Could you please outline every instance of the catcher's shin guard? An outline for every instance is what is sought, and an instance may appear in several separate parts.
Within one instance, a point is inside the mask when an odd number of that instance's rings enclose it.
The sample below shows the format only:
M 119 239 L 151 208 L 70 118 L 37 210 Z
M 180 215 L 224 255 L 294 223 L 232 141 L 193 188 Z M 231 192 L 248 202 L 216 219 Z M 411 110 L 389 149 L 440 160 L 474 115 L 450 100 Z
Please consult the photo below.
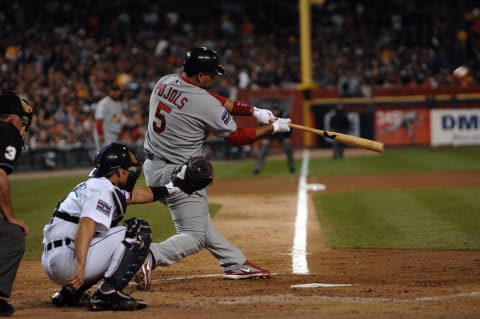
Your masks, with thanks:
M 126 287 L 130 281 L 143 264 L 148 255 L 151 241 L 151 230 L 148 223 L 144 220 L 133 218 L 124 222 L 124 224 L 127 228 L 126 237 L 123 241 L 121 246 L 116 249 L 113 256 L 112 261 L 105 275 L 105 281 L 102 285 L 105 291 L 113 289 L 119 291 Z

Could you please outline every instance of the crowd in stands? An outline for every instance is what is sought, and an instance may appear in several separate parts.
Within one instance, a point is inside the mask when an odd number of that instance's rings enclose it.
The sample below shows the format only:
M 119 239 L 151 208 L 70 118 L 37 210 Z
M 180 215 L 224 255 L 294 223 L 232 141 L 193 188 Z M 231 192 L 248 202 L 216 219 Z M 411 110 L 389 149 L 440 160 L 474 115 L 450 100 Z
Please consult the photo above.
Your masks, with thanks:
M 220 78 L 215 89 L 220 95 L 233 96 L 239 89 L 276 88 L 290 88 L 301 82 L 297 1 L 238 1 L 220 0 L 178 2 L 166 0 L 153 1 L 139 0 L 98 1 L 88 0 L 72 2 L 57 0 L 39 2 L 12 1 L 0 4 L 0 90 L 14 90 L 32 100 L 36 106 L 36 114 L 27 145 L 32 149 L 52 146 L 66 148 L 93 143 L 94 113 L 96 103 L 106 95 L 108 86 L 114 81 L 123 88 L 123 98 L 128 105 L 123 142 L 142 144 L 149 96 L 152 87 L 161 75 L 179 71 L 186 51 L 193 46 L 207 46 L 217 50 L 226 68 L 226 76 Z M 314 81 L 321 87 L 337 87 L 342 96 L 364 96 L 372 86 L 435 86 L 458 84 L 451 74 L 454 68 L 464 64 L 470 72 L 461 85 L 478 85 L 480 80 L 480 6 L 474 1 L 399 1 L 368 1 L 326 0 L 312 6 L 312 53 Z
M 449 1 L 333 1 L 328 5 L 317 10 L 318 19 L 314 19 L 315 29 L 313 45 L 319 49 L 314 50 L 315 72 L 315 81 L 322 86 L 336 85 L 342 96 L 358 96 L 367 94 L 361 88 L 370 88 L 374 86 L 391 87 L 401 86 L 434 88 L 447 85 L 471 85 L 478 84 L 480 77 L 480 5 L 472 1 L 460 1 L 455 4 Z M 470 69 L 469 75 L 458 78 L 452 77 L 452 70 L 463 65 Z

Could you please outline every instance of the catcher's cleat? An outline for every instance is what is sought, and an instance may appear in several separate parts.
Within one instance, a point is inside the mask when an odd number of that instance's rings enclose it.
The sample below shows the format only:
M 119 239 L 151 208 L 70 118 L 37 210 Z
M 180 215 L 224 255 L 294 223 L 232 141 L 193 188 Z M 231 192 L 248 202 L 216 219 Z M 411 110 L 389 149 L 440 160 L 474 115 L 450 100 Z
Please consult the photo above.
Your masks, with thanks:
M 141 300 L 138 300 L 120 291 L 113 290 L 105 293 L 98 289 L 94 294 L 90 300 L 88 308 L 91 311 L 127 311 L 140 310 L 146 308 L 147 304 Z
M 90 296 L 85 293 L 79 293 L 75 291 L 71 288 L 66 286 L 63 286 L 60 291 L 58 291 L 52 295 L 51 300 L 53 305 L 57 307 L 62 307 L 67 306 L 69 307 L 84 306 L 89 303 Z
M 151 254 L 152 253 L 149 253 L 143 264 L 136 274 L 134 278 L 134 282 L 136 283 L 137 287 L 137 289 L 142 291 L 146 291 L 150 290 L 151 286 L 151 273 L 154 265 L 153 264 L 153 258 Z
M 258 279 L 267 278 L 271 277 L 271 272 L 256 265 L 252 263 L 247 260 L 239 269 L 231 270 L 224 271 L 224 279 L 236 280 L 241 279 Z
M 6 300 L 0 299 L 0 316 L 11 316 L 15 311 L 14 307 L 9 303 Z

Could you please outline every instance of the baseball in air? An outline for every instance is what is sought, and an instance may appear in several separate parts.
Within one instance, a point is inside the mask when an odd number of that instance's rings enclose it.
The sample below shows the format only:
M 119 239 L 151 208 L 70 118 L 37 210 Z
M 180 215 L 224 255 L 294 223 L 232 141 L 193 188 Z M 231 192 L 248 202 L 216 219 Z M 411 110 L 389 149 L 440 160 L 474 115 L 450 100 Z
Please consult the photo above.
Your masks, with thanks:
M 465 66 L 459 66 L 453 71 L 453 75 L 458 78 L 459 78 L 463 77 L 467 75 L 469 71 L 467 67 Z

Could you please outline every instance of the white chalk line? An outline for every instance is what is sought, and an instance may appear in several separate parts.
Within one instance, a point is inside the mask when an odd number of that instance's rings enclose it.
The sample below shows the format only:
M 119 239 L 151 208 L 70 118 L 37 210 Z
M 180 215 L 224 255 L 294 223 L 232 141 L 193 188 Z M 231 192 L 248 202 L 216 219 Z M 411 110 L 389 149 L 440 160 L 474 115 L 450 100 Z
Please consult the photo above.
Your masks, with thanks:
M 350 287 L 354 285 L 350 284 L 340 284 L 320 283 L 308 283 L 306 284 L 300 284 L 290 285 L 290 288 L 323 288 L 342 287 Z
M 292 251 L 292 272 L 295 274 L 308 274 L 309 272 L 306 255 L 306 251 L 307 229 L 306 230 L 308 216 L 307 203 L 306 180 L 306 176 L 308 173 L 309 155 L 308 150 L 304 150 L 303 155 L 302 166 L 298 186 L 297 212 L 295 224 L 295 230 Z
M 196 275 L 182 276 L 166 278 L 156 279 L 152 279 L 152 283 L 158 282 L 173 281 L 179 281 L 193 279 L 201 279 L 208 278 L 223 277 L 223 274 L 205 274 L 203 275 Z M 272 276 L 288 275 L 290 274 L 282 273 L 271 273 Z M 130 284 L 136 284 L 131 282 Z
M 306 256 L 307 256 L 307 235 L 308 213 L 308 202 L 307 191 L 321 191 L 326 189 L 325 185 L 321 184 L 307 184 L 308 169 L 309 161 L 309 154 L 308 149 L 304 149 L 302 158 L 302 166 L 298 186 L 298 191 L 297 212 L 295 224 L 295 232 L 292 250 L 292 274 L 308 274 L 309 272 L 308 264 Z

